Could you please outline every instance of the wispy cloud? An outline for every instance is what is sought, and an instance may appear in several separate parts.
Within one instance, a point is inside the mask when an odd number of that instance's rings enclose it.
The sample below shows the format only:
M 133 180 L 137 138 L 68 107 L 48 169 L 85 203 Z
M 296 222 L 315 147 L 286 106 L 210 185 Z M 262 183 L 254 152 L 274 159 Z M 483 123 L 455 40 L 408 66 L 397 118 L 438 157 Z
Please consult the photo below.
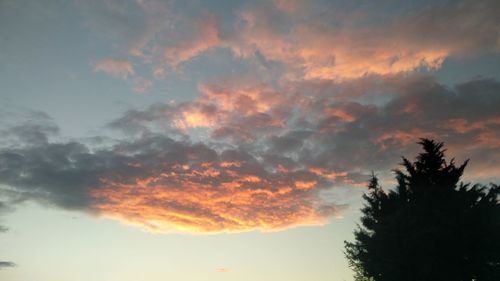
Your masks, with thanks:
M 94 64 L 94 71 L 99 72 L 103 72 L 112 76 L 126 80 L 130 76 L 135 74 L 134 69 L 132 63 L 126 60 L 110 59 L 105 59 L 99 61 Z

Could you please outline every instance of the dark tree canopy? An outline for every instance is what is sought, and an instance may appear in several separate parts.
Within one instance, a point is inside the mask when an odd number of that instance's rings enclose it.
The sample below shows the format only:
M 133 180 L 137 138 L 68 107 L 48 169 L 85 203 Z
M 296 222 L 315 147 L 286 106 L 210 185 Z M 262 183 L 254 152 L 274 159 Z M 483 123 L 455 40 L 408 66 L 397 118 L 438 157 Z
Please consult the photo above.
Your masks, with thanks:
M 443 144 L 426 139 L 419 141 L 424 151 L 418 155 L 414 163 L 404 158 L 402 165 L 405 171 L 395 170 L 396 178 L 398 183 L 396 188 L 387 192 L 380 187 L 377 178 L 373 175 L 369 183 L 369 192 L 362 197 L 367 201 L 362 210 L 361 224 L 355 232 L 355 242 L 346 242 L 346 255 L 356 275 L 356 280 L 395 281 L 456 281 L 461 280 L 496 281 L 500 280 L 500 205 L 499 200 L 500 186 L 492 184 L 488 186 L 458 183 L 468 162 L 456 166 L 453 159 L 448 163 L 444 157 Z

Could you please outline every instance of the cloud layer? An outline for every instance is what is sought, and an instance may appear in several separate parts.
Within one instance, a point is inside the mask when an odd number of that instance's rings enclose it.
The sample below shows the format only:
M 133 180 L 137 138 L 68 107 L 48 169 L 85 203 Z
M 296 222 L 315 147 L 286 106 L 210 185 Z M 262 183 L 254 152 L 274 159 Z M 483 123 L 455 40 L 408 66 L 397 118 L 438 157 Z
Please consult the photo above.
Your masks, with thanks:
M 500 84 L 498 80 L 478 77 L 451 86 L 441 83 L 429 74 L 442 67 L 446 59 L 499 53 L 500 2 L 495 0 L 475 1 L 421 1 L 417 3 L 386 1 L 378 2 L 276 0 L 272 1 L 231 1 L 231 5 L 148 0 L 136 1 L 107 0 L 76 2 L 84 26 L 95 38 L 95 44 L 110 44 L 97 53 L 89 70 L 125 80 L 136 93 L 146 93 L 154 88 L 154 83 L 172 83 L 180 102 L 156 102 L 145 109 L 131 109 L 107 124 L 104 133 L 90 140 L 64 138 L 57 125 L 46 114 L 37 113 L 26 122 L 14 122 L 0 128 L 0 208 L 28 200 L 114 219 L 151 231 L 162 232 L 181 231 L 199 233 L 237 232 L 253 230 L 272 231 L 300 225 L 323 225 L 332 217 L 340 215 L 357 196 L 371 171 L 377 171 L 386 181 L 403 155 L 409 157 L 416 152 L 418 138 L 426 137 L 445 142 L 451 154 L 461 160 L 472 158 L 467 178 L 480 181 L 496 180 L 500 172 Z M 198 96 L 186 101 L 183 82 L 187 81 Z
M 447 143 L 451 153 L 461 159 L 471 157 L 473 161 L 470 177 L 476 179 L 490 179 L 498 175 L 500 138 L 499 130 L 500 82 L 486 79 L 475 80 L 450 88 L 437 83 L 432 77 L 416 75 L 377 81 L 379 96 L 387 101 L 368 103 L 364 94 L 363 103 L 357 95 L 345 95 L 343 88 L 354 94 L 353 86 L 374 81 L 317 84 L 313 83 L 292 83 L 282 89 L 276 89 L 262 84 L 235 88 L 219 84 L 203 85 L 200 90 L 202 94 L 195 100 L 178 104 L 157 104 L 144 111 L 131 110 L 108 125 L 110 129 L 120 132 L 123 136 L 106 145 L 97 147 L 81 141 L 57 141 L 57 127 L 46 119 L 12 127 L 4 132 L 11 140 L 0 152 L 0 184 L 7 186 L 1 190 L 2 194 L 17 201 L 32 200 L 65 208 L 82 210 L 99 216 L 112 218 L 155 232 L 182 231 L 204 233 L 281 229 L 297 225 L 323 224 L 332 216 L 339 216 L 349 200 L 330 196 L 337 188 L 362 186 L 371 170 L 380 171 L 393 169 L 401 155 L 413 155 L 418 137 L 431 137 Z
M 202 4 L 189 6 L 189 13 L 172 2 L 142 1 L 125 4 L 109 0 L 101 8 L 106 18 L 95 18 L 95 13 L 91 13 L 93 21 L 105 23 L 108 36 L 116 43 L 124 47 L 123 55 L 133 59 L 139 59 L 141 63 L 150 68 L 152 76 L 162 79 L 166 73 L 176 73 L 185 63 L 192 62 L 214 50 L 229 50 L 234 58 L 261 65 L 266 69 L 271 64 L 279 65 L 283 71 L 278 75 L 280 79 L 304 80 L 337 80 L 354 79 L 368 75 L 391 75 L 405 73 L 421 69 L 439 69 L 446 58 L 469 56 L 500 51 L 498 28 L 500 21 L 497 15 L 500 8 L 498 1 L 490 0 L 478 2 L 469 0 L 453 1 L 423 1 L 414 4 L 385 2 L 371 3 L 358 3 L 322 1 L 257 1 L 250 3 L 235 3 L 236 8 L 226 12 L 232 16 L 220 16 L 216 10 L 225 8 Z M 105 60 L 106 64 L 99 68 L 116 76 L 125 77 L 132 72 L 124 65 L 111 64 L 112 60 Z M 125 20 L 134 25 L 126 28 L 121 23 Z

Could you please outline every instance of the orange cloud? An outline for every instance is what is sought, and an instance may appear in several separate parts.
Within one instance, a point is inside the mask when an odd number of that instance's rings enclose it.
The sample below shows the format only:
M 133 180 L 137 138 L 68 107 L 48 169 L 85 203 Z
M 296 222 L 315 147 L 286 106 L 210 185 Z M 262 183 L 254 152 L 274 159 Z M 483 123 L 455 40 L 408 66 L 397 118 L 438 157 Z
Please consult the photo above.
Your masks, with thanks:
M 315 174 L 323 177 L 329 179 L 333 180 L 337 178 L 338 177 L 345 177 L 349 174 L 346 172 L 342 172 L 328 171 L 328 170 L 316 167 L 311 167 L 313 168 L 309 168 L 309 171 Z
M 240 31 L 240 41 L 230 46 L 237 56 L 248 57 L 259 51 L 268 59 L 284 63 L 295 69 L 302 71 L 300 78 L 309 79 L 341 80 L 358 78 L 370 74 L 384 75 L 408 72 L 423 67 L 430 69 L 439 68 L 445 58 L 451 54 L 451 47 L 444 45 L 438 46 L 420 44 L 411 38 L 406 38 L 394 30 L 393 34 L 376 30 L 340 30 L 332 28 L 328 30 L 320 29 L 308 24 L 295 24 L 288 33 L 277 33 L 272 21 L 268 17 L 269 15 L 258 10 L 246 10 L 239 15 L 246 24 Z
M 334 51 L 335 57 L 335 64 L 327 65 L 323 63 L 304 63 L 305 79 L 351 79 L 370 74 L 385 75 L 402 73 L 412 71 L 422 67 L 429 69 L 436 69 L 440 67 L 445 58 L 449 55 L 450 51 L 436 49 L 424 50 L 415 52 L 410 49 L 400 52 L 394 52 L 386 48 L 389 46 L 376 46 L 381 49 L 373 48 L 366 53 L 361 50 L 357 53 L 354 46 L 341 46 L 346 49 L 338 49 Z M 318 52 L 313 54 L 317 60 L 321 60 L 321 49 Z
M 176 127 L 183 129 L 203 127 L 213 127 L 218 119 L 222 116 L 218 116 L 208 113 L 210 112 L 203 111 L 203 108 L 197 104 L 192 104 L 194 105 L 189 105 L 181 109 L 176 118 L 173 122 Z
M 315 181 L 297 181 L 296 180 L 295 185 L 298 189 L 309 189 L 314 188 L 314 186 L 318 183 Z
M 120 220 L 127 224 L 136 225 L 151 232 L 165 232 L 180 231 L 200 233 L 237 232 L 257 229 L 268 231 L 299 225 L 316 225 L 325 223 L 329 216 L 340 211 L 340 207 L 333 208 L 331 212 L 325 213 L 326 205 L 315 195 L 321 188 L 319 181 L 322 177 L 311 173 L 301 174 L 266 174 L 265 178 L 243 172 L 242 167 L 230 162 L 195 164 L 189 166 L 174 166 L 171 171 L 158 172 L 148 177 L 138 177 L 131 181 L 106 178 L 101 179 L 102 187 L 90 191 L 95 203 L 93 207 L 101 216 Z
M 224 168 L 233 167 L 240 167 L 241 165 L 241 163 L 237 162 L 228 162 L 224 161 L 226 162 L 221 162 L 219 165 Z
M 201 95 L 191 102 L 180 105 L 175 109 L 174 119 L 170 120 L 173 127 L 180 129 L 184 131 L 195 128 L 202 128 L 208 130 L 215 138 L 235 138 L 247 142 L 251 142 L 255 137 L 254 132 L 260 131 L 272 134 L 276 134 L 286 128 L 285 117 L 286 112 L 291 108 L 290 105 L 294 98 L 285 93 L 278 92 L 268 86 L 260 85 L 249 87 L 229 87 L 204 84 L 200 86 Z
M 242 24 L 238 25 L 237 37 L 226 44 L 236 56 L 248 58 L 255 56 L 256 51 L 268 60 L 282 63 L 288 66 L 288 72 L 283 75 L 289 79 L 324 80 L 344 80 L 362 77 L 366 75 L 390 75 L 411 72 L 421 68 L 434 69 L 439 68 L 446 57 L 475 53 L 479 53 L 483 50 L 498 51 L 497 28 L 499 22 L 498 17 L 494 12 L 498 8 L 495 1 L 488 1 L 481 6 L 475 5 L 473 1 L 458 1 L 450 5 L 436 7 L 432 9 L 418 7 L 409 13 L 385 15 L 388 21 L 375 20 L 370 17 L 379 14 L 381 10 L 366 10 L 361 6 L 353 5 L 354 9 L 342 10 L 346 7 L 338 6 L 330 10 L 318 11 L 314 4 L 302 5 L 301 1 L 291 0 L 274 0 L 274 8 L 279 11 L 274 11 L 272 6 L 265 4 L 258 4 L 240 12 L 239 17 Z

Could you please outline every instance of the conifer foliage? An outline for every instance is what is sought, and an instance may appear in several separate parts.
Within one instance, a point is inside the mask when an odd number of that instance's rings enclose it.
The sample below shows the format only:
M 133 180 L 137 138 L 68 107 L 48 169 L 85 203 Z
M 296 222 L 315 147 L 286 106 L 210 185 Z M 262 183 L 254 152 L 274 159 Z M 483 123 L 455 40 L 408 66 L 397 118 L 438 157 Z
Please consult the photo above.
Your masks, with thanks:
M 419 143 L 424 149 L 412 163 L 404 157 L 401 165 L 405 170 L 395 170 L 397 185 L 395 189 L 386 191 L 381 188 L 374 174 L 368 184 L 369 192 L 364 195 L 365 205 L 362 211 L 361 225 L 354 232 L 355 237 L 354 242 L 345 242 L 345 253 L 358 281 L 372 280 L 377 281 L 460 281 L 464 280 L 491 281 L 500 281 L 500 186 L 493 184 L 489 186 L 464 184 L 460 180 L 468 161 L 457 166 L 452 159 L 449 163 L 445 160 L 443 144 L 429 139 L 422 139 Z

